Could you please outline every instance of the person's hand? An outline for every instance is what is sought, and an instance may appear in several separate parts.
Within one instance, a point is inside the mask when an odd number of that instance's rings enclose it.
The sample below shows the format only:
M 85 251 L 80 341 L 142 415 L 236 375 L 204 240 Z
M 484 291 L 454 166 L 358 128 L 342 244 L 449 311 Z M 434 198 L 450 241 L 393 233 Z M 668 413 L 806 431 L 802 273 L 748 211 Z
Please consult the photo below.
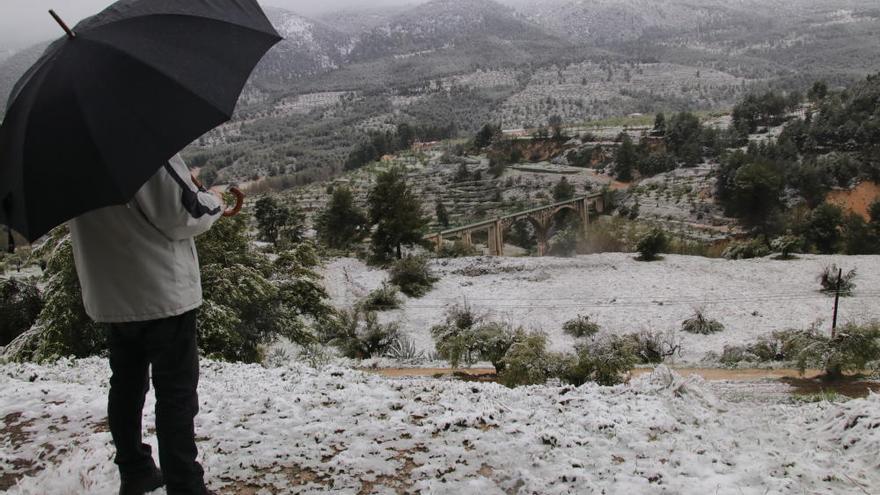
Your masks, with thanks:
M 224 196 L 224 193 L 218 189 L 214 188 L 212 188 L 209 192 L 215 196 L 220 202 L 223 206 L 224 205 L 226 204 L 226 200 Z

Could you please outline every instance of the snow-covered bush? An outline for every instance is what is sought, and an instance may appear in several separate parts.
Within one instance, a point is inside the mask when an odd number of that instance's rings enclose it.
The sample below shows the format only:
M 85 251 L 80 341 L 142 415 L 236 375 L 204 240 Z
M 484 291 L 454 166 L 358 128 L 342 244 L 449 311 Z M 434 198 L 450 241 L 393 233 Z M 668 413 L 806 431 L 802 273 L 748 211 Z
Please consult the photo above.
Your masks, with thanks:
M 484 316 L 476 314 L 472 308 L 466 304 L 453 306 L 447 313 L 445 323 L 432 327 L 431 332 L 435 342 L 436 351 L 441 358 L 448 360 L 453 367 L 457 367 L 462 363 L 469 366 L 480 360 L 490 361 L 499 373 L 505 369 L 504 357 L 513 344 L 525 339 L 525 332 L 520 329 L 514 329 L 508 324 L 496 322 L 486 322 Z
M 771 243 L 771 248 L 775 251 L 780 253 L 777 259 L 784 260 L 793 259 L 792 253 L 802 249 L 804 244 L 804 240 L 802 237 L 789 234 L 774 239 Z
M 729 260 L 736 260 L 757 258 L 769 255 L 770 251 L 765 244 L 758 239 L 745 241 L 733 242 L 722 252 L 722 257 Z
M 432 327 L 430 331 L 432 335 L 438 355 L 449 362 L 454 368 L 463 363 L 468 366 L 476 362 L 479 356 L 479 347 L 477 343 L 475 327 L 481 323 L 484 317 L 476 313 L 472 307 L 466 302 L 460 305 L 456 304 L 447 310 L 444 323 Z
M 382 324 L 378 322 L 378 315 L 374 312 L 366 312 L 356 309 L 340 312 L 332 322 L 327 324 L 325 331 L 329 344 L 337 348 L 346 357 L 353 359 L 365 359 L 387 355 L 397 343 L 400 336 L 399 328 L 396 323 Z
M 411 297 L 420 297 L 428 293 L 438 279 L 433 273 L 429 265 L 429 260 L 421 256 L 408 256 L 392 264 L 389 270 L 390 278 L 390 282 L 400 288 L 401 292 Z
M 668 358 L 672 357 L 676 354 L 681 352 L 681 340 L 675 331 L 663 332 L 653 332 L 646 330 L 640 332 L 627 335 L 625 337 L 630 340 L 633 350 L 642 364 L 656 364 L 664 362 Z
M 611 386 L 622 382 L 625 374 L 639 361 L 631 341 L 625 337 L 610 335 L 603 338 L 577 347 L 577 358 L 576 363 L 565 371 L 563 378 L 567 381 L 577 386 L 590 381 L 606 386 Z
M 822 272 L 817 277 L 821 287 L 821 292 L 831 295 L 835 295 L 838 290 L 838 282 L 839 286 L 840 295 L 844 297 L 851 296 L 856 286 L 854 280 L 857 274 L 856 268 L 846 272 L 841 272 L 841 269 L 835 264 L 832 265 L 824 267 Z
M 585 338 L 592 337 L 599 332 L 600 328 L 596 322 L 592 321 L 588 315 L 578 315 L 576 318 L 568 321 L 563 324 L 563 332 L 576 338 Z
M 36 285 L 28 281 L 13 279 L 0 280 L 0 347 L 5 346 L 32 326 L 38 317 L 43 305 L 41 294 Z
M 479 354 L 481 360 L 488 361 L 492 363 L 498 373 L 504 372 L 506 364 L 504 359 L 511 347 L 516 343 L 525 340 L 526 334 L 524 330 L 520 329 L 515 329 L 506 324 L 495 322 L 489 322 L 476 327 L 475 332 L 475 341 Z
M 513 344 L 502 359 L 504 371 L 499 374 L 500 382 L 509 387 L 544 384 L 549 378 L 561 378 L 569 375 L 571 371 L 577 364 L 577 359 L 574 355 L 547 351 L 547 338 L 545 334 L 536 332 L 527 335 L 520 341 Z
M 360 307 L 366 311 L 385 311 L 399 308 L 401 303 L 398 294 L 398 289 L 386 282 L 381 287 L 376 289 L 369 293 L 365 299 L 360 302 Z
M 837 330 L 835 337 L 814 330 L 803 332 L 800 336 L 799 348 L 796 357 L 797 368 L 802 372 L 808 368 L 824 369 L 828 378 L 841 378 L 844 373 L 864 371 L 870 363 L 880 360 L 880 323 L 874 322 L 864 325 L 848 324 Z
M 71 242 L 66 226 L 53 231 L 35 254 L 39 257 L 48 260 L 44 276 L 47 281 L 44 293 L 44 305 L 32 330 L 20 336 L 28 342 L 18 342 L 8 347 L 16 349 L 15 355 L 6 355 L 11 359 L 23 361 L 49 361 L 69 356 L 86 357 L 103 353 L 107 347 L 106 331 L 104 326 L 93 323 L 86 313 L 83 305 L 81 291 L 75 267 Z
M 667 250 L 669 242 L 667 237 L 662 229 L 655 228 L 640 238 L 635 248 L 639 254 L 638 260 L 643 261 L 653 261 L 657 259 L 659 255 L 663 253 Z
M 199 253 L 202 264 L 202 276 L 206 302 L 200 312 L 199 329 L 201 351 L 211 358 L 231 361 L 258 362 L 263 358 L 262 348 L 283 336 L 301 345 L 316 340 L 312 326 L 329 318 L 333 311 L 326 302 L 328 297 L 320 282 L 320 277 L 314 270 L 318 263 L 316 250 L 309 241 L 287 246 L 273 262 L 253 249 L 247 234 L 247 220 L 244 215 L 220 220 L 210 231 L 197 239 Z
M 719 360 L 724 365 L 734 365 L 741 362 L 790 362 L 795 364 L 802 372 L 809 368 L 823 369 L 829 378 L 839 378 L 846 372 L 864 371 L 880 359 L 880 323 L 875 322 L 863 325 L 848 324 L 838 330 L 834 338 L 815 325 L 805 330 L 790 330 L 775 332 L 770 337 L 762 337 L 750 345 L 726 346 Z
M 689 333 L 706 335 L 720 332 L 724 330 L 724 325 L 718 321 L 707 317 L 702 309 L 696 309 L 693 316 L 685 320 L 682 324 L 682 330 Z

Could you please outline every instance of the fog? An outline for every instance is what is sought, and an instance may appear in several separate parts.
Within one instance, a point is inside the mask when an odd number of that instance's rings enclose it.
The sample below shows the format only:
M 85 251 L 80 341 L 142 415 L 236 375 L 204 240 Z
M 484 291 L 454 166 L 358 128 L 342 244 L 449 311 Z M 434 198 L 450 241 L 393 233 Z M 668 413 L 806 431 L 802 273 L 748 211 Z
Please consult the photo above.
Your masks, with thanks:
M 36 43 L 58 37 L 62 34 L 58 26 L 46 12 L 53 8 L 71 27 L 83 18 L 94 14 L 114 2 L 108 0 L 0 0 L 0 51 L 21 49 Z M 324 13 L 345 8 L 363 8 L 366 3 L 372 8 L 412 5 L 423 3 L 427 0 L 336 0 L 324 0 L 317 2 L 310 0 L 259 0 L 261 4 L 281 7 L 308 16 L 315 16 Z

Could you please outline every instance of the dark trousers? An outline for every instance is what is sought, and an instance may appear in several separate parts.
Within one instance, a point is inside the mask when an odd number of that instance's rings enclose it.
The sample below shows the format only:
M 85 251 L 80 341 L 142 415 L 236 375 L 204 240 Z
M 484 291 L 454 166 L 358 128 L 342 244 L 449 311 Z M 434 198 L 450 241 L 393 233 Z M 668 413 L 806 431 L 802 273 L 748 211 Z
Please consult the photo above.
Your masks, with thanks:
M 152 379 L 156 396 L 156 424 L 159 447 L 159 458 L 168 494 L 204 494 L 203 468 L 196 461 L 197 451 L 194 432 L 194 418 L 198 411 L 197 389 L 199 374 L 199 366 L 196 333 L 196 310 L 182 315 L 165 319 L 143 322 L 110 325 L 110 364 L 112 372 L 110 383 L 108 410 L 110 429 L 117 452 L 115 461 L 123 478 L 136 478 L 150 472 L 154 466 L 150 447 L 142 442 L 142 419 L 146 393 L 149 389 L 149 371 L 152 366 Z

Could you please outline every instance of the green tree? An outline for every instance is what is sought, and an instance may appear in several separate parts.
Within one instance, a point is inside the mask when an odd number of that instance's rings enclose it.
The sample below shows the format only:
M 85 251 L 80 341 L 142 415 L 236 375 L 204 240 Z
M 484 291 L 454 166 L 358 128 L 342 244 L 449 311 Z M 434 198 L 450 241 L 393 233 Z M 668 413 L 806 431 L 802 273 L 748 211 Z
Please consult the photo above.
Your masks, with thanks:
M 558 115 L 552 115 L 548 120 L 548 125 L 550 129 L 552 134 L 552 138 L 559 140 L 564 139 L 563 129 L 562 127 L 563 123 L 562 118 Z
M 765 160 L 759 160 L 743 166 L 737 170 L 734 178 L 733 199 L 733 210 L 735 215 L 742 220 L 746 226 L 757 229 L 762 233 L 767 235 L 775 217 L 781 207 L 780 197 L 783 190 L 783 182 L 782 178 L 774 166 Z
M 808 100 L 814 103 L 819 103 L 824 100 L 828 93 L 828 88 L 826 83 L 822 81 L 816 81 L 810 89 L 807 94 Z
M 871 223 L 875 225 L 880 226 L 880 200 L 876 200 L 870 205 L 868 210 Z
M 553 188 L 553 197 L 556 202 L 560 202 L 568 200 L 574 197 L 575 187 L 568 181 L 566 177 L 562 177 Z
M 287 205 L 280 204 L 275 196 L 265 196 L 257 201 L 256 206 L 255 215 L 258 226 L 260 240 L 277 244 L 279 240 L 282 230 L 286 227 L 293 227 L 294 232 L 292 236 L 296 241 L 301 240 L 303 232 L 304 215 L 295 208 Z
M 441 199 L 437 199 L 435 206 L 435 211 L 436 219 L 439 224 L 445 228 L 448 228 L 450 225 L 450 220 L 449 215 L 444 204 Z
M 282 336 L 301 344 L 315 341 L 314 325 L 324 323 L 334 314 L 327 302 L 328 296 L 320 283 L 320 277 L 314 270 L 319 263 L 314 246 L 308 242 L 301 242 L 284 251 L 273 261 L 254 250 L 247 234 L 247 216 L 240 215 L 235 217 L 220 219 L 210 231 L 196 239 L 202 265 L 202 276 L 205 289 L 205 303 L 200 311 L 199 324 L 200 347 L 205 356 L 231 361 L 258 362 L 262 360 L 262 348 Z
M 654 228 L 639 240 L 636 248 L 640 255 L 638 259 L 641 261 L 652 261 L 657 260 L 660 254 L 666 252 L 669 243 L 668 238 L 662 229 L 658 228 Z
M 334 190 L 330 201 L 325 210 L 320 213 L 315 220 L 315 226 L 319 242 L 333 249 L 347 249 L 352 245 L 364 239 L 369 231 L 369 222 L 365 213 L 354 204 L 354 197 L 350 189 L 343 186 Z
M 688 112 L 682 112 L 672 116 L 666 126 L 666 132 L 665 139 L 668 151 L 679 160 L 690 166 L 695 165 L 701 157 L 701 151 L 699 145 L 702 127 L 699 120 L 695 115 Z
M 472 180 L 473 176 L 469 170 L 467 164 L 464 162 L 460 162 L 459 166 L 453 179 L 454 182 L 467 182 Z
M 399 168 L 393 168 L 378 175 L 376 184 L 369 194 L 369 220 L 376 228 L 372 236 L 373 257 L 378 261 L 387 262 L 396 254 L 397 259 L 403 259 L 402 246 L 424 245 L 423 237 L 426 231 L 429 220 L 423 213 L 420 199 L 407 185 L 403 170 Z
M 476 135 L 474 139 L 474 146 L 477 148 L 484 148 L 488 146 L 492 143 L 496 136 L 500 135 L 501 131 L 500 127 L 492 124 L 485 124 Z
M 808 242 L 816 248 L 820 253 L 829 254 L 837 252 L 840 243 L 842 239 L 842 228 L 844 217 L 843 212 L 841 208 L 833 204 L 823 203 L 811 212 L 806 228 L 805 236 Z
M 633 178 L 632 172 L 639 162 L 637 149 L 629 135 L 625 133 L 621 133 L 619 137 L 621 143 L 616 152 L 615 157 L 615 175 L 619 181 L 630 182 Z
M 873 226 L 856 213 L 850 213 L 844 218 L 842 226 L 842 234 L 844 246 L 844 253 L 851 255 L 857 255 L 880 254 L 880 238 L 877 229 L 872 228 Z
M 666 121 L 665 114 L 661 112 L 656 114 L 654 123 L 653 132 L 656 135 L 663 136 L 666 132 Z

